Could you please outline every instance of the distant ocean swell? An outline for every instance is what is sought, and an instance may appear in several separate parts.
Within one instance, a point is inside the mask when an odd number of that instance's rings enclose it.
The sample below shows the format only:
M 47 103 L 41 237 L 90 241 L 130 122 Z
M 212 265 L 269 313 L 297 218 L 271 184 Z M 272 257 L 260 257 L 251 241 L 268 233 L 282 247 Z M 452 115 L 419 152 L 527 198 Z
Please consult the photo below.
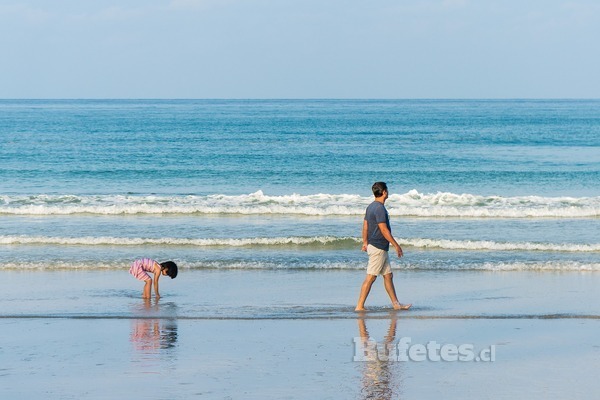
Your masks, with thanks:
M 373 198 L 350 194 L 327 194 L 270 196 L 258 191 L 252 194 L 235 196 L 229 195 L 148 196 L 134 195 L 0 195 L 0 215 L 60 215 L 83 214 L 112 215 L 159 214 L 243 214 L 248 215 L 269 214 L 319 216 L 352 215 L 361 215 Z M 434 217 L 509 218 L 600 218 L 600 197 L 554 197 L 522 196 L 518 197 L 482 196 L 471 194 L 438 193 L 424 194 L 412 190 L 404 194 L 391 195 L 387 204 L 390 216 Z
M 455 263 L 428 261 L 424 262 L 405 262 L 396 263 L 393 268 L 397 271 L 409 270 L 414 271 L 489 271 L 493 272 L 512 271 L 567 272 L 600 272 L 600 263 L 573 261 L 557 261 L 489 262 L 481 263 L 471 262 Z M 311 271 L 334 270 L 349 270 L 364 271 L 367 261 L 328 262 L 279 263 L 274 261 L 230 260 L 204 261 L 183 261 L 175 260 L 184 274 L 186 270 L 296 270 Z M 126 273 L 132 260 L 114 261 L 64 261 L 54 260 L 49 262 L 33 261 L 25 261 L 5 262 L 0 265 L 0 270 L 16 270 L 20 271 L 35 270 L 45 271 L 56 270 L 121 270 Z
M 61 237 L 39 236 L 9 236 L 0 236 L 0 245 L 47 245 L 86 246 L 139 246 L 150 245 L 173 246 L 218 247 L 253 247 L 274 246 L 278 247 L 297 246 L 309 248 L 326 246 L 337 249 L 350 249 L 359 247 L 362 239 L 354 237 L 317 236 L 313 237 L 265 237 L 243 238 L 134 238 L 112 237 Z M 398 242 L 403 246 L 428 249 L 480 251 L 535 251 L 581 253 L 600 253 L 600 243 L 590 244 L 521 242 L 504 242 L 473 240 L 459 240 L 416 238 L 397 238 Z

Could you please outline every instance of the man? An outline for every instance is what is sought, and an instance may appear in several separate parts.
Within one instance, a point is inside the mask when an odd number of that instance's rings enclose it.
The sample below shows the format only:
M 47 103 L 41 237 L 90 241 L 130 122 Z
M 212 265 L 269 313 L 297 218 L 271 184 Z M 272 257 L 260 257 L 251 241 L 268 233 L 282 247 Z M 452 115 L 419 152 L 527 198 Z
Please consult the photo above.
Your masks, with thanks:
M 362 285 L 359 299 L 355 311 L 365 311 L 364 305 L 372 286 L 378 275 L 383 275 L 385 288 L 392 302 L 394 309 L 399 310 L 406 310 L 410 308 L 412 304 L 405 305 L 400 303 L 397 298 L 393 281 L 393 277 L 388 254 L 390 243 L 393 245 L 399 258 L 403 256 L 403 251 L 392 235 L 390 226 L 388 213 L 384 205 L 388 197 L 388 192 L 387 185 L 383 182 L 376 182 L 372 187 L 372 189 L 375 199 L 367 208 L 363 224 L 362 234 L 363 242 L 362 251 L 366 251 L 369 256 L 369 260 L 367 268 L 367 275 Z

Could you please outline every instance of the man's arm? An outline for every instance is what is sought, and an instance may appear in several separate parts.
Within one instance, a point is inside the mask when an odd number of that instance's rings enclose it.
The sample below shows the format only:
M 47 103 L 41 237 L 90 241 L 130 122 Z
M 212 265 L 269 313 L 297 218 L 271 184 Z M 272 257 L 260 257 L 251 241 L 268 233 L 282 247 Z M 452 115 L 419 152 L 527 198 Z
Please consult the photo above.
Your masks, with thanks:
M 385 238 L 387 240 L 393 245 L 397 252 L 399 258 L 403 256 L 403 252 L 401 247 L 400 246 L 393 237 L 385 222 L 383 222 L 378 224 L 378 226 L 382 234 Z
M 363 223 L 362 236 L 363 242 L 362 251 L 366 251 L 367 250 L 368 242 L 368 223 L 366 219 L 365 219 Z

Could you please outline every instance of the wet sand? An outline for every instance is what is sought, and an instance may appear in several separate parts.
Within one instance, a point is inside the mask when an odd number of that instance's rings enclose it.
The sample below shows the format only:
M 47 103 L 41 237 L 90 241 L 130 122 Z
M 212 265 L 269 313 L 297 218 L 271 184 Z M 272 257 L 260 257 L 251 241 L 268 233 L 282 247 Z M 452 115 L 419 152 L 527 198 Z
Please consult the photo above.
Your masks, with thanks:
M 396 284 L 401 299 L 415 302 L 415 309 L 408 312 L 390 312 L 381 282 L 376 283 L 368 302 L 372 311 L 358 315 L 352 311 L 363 274 L 354 272 L 214 271 L 183 271 L 181 279 L 161 281 L 162 300 L 148 304 L 138 298 L 142 288 L 123 271 L 29 272 L 1 271 L 0 328 L 3 332 L 0 347 L 0 398 L 56 398 L 249 399 L 354 399 L 523 398 L 534 399 L 595 398 L 600 388 L 596 373 L 600 363 L 598 274 L 559 274 L 512 272 L 396 273 Z M 434 342 L 444 345 L 471 345 L 476 352 L 494 347 L 494 361 L 395 360 L 379 356 L 366 361 L 354 361 L 365 352 L 356 344 L 369 339 L 381 345 L 409 340 L 412 347 Z

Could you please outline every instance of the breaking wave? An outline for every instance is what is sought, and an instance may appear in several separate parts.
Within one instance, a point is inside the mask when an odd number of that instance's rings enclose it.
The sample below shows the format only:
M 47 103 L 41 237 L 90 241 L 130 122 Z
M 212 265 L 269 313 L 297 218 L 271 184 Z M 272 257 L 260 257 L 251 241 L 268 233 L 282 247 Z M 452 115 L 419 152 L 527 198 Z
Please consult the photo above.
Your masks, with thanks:
M 554 272 L 600 272 L 600 263 L 573 261 L 544 261 L 518 262 L 451 263 L 443 262 L 409 262 L 396 266 L 395 271 L 479 271 L 501 272 L 508 271 Z M 183 274 L 187 270 L 295 270 L 312 271 L 335 270 L 349 270 L 364 271 L 365 267 L 364 261 L 348 262 L 334 262 L 328 261 L 287 264 L 267 261 L 239 260 L 196 261 L 188 262 L 176 260 Z M 6 262 L 0 265 L 0 270 L 26 270 L 30 271 L 75 270 L 115 270 L 127 273 L 131 261 L 110 261 L 106 262 L 82 261 L 16 261 L 14 262 Z
M 253 247 L 274 246 L 278 247 L 297 246 L 309 248 L 326 246 L 337 249 L 350 249 L 357 248 L 361 243 L 361 239 L 357 237 L 344 237 L 326 236 L 304 237 L 300 236 L 284 237 L 223 238 L 134 238 L 112 237 L 61 237 L 39 236 L 0 236 L 0 245 L 40 245 L 93 246 L 139 246 L 150 245 L 173 246 L 218 247 Z M 423 249 L 482 251 L 535 251 L 581 253 L 600 252 L 600 243 L 594 244 L 553 243 L 533 242 L 506 242 L 471 240 L 459 240 L 416 238 L 398 238 L 399 245 Z
M 362 215 L 366 206 L 372 201 L 372 197 L 349 194 L 324 194 L 302 195 L 298 194 L 271 196 L 259 191 L 246 195 L 228 195 L 218 194 L 201 196 L 197 195 L 180 196 L 102 195 L 29 195 L 0 195 L 0 214 L 11 215 L 59 215 L 82 214 L 115 215 L 158 214 L 241 214 L 245 215 L 262 214 L 304 215 L 311 216 Z M 425 194 L 412 190 L 404 194 L 391 195 L 386 205 L 391 216 L 493 218 L 600 218 L 600 197 L 551 197 L 529 196 L 508 197 L 498 196 L 483 196 L 471 194 L 437 193 Z

